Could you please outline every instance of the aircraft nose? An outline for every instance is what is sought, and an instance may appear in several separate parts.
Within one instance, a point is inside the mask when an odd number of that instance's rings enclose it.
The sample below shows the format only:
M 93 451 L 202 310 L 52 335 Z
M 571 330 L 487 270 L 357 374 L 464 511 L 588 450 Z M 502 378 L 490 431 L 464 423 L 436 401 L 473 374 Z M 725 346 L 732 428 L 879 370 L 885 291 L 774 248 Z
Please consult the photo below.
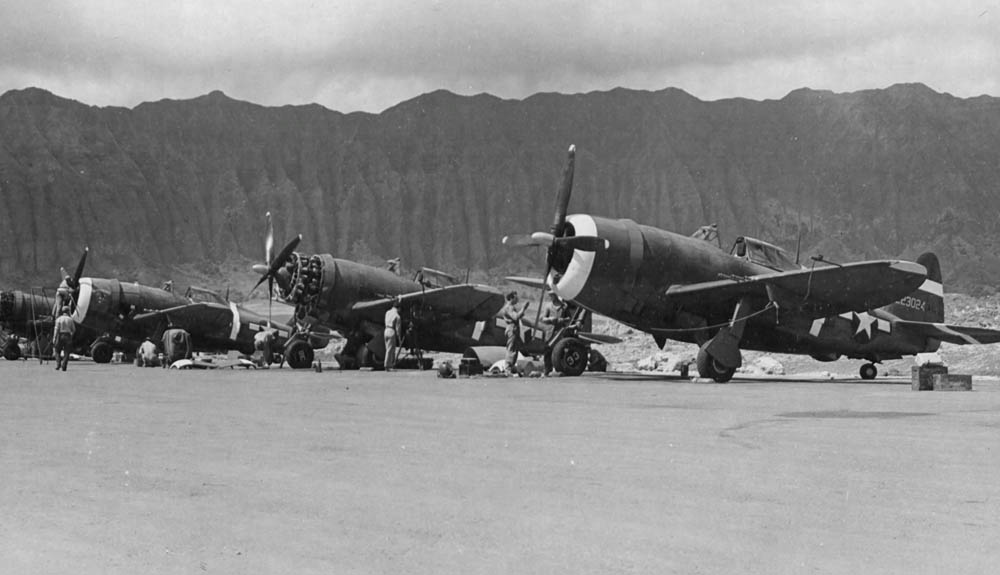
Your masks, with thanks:
M 252 267 L 253 271 L 259 275 L 265 275 L 268 271 L 268 266 L 264 264 L 254 264 Z

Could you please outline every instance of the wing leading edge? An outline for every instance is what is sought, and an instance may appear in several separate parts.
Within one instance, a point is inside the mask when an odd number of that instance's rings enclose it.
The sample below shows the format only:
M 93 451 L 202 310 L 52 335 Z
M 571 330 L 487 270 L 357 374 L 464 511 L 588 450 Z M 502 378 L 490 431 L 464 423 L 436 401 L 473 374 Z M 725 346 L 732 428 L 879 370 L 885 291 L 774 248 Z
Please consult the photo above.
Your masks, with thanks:
M 398 295 L 401 306 L 412 308 L 425 308 L 432 313 L 465 318 L 471 321 L 484 321 L 494 317 L 504 303 L 503 294 L 494 288 L 480 285 L 462 284 Z M 356 303 L 352 308 L 354 311 L 373 315 L 382 314 L 390 308 L 394 299 L 390 297 Z

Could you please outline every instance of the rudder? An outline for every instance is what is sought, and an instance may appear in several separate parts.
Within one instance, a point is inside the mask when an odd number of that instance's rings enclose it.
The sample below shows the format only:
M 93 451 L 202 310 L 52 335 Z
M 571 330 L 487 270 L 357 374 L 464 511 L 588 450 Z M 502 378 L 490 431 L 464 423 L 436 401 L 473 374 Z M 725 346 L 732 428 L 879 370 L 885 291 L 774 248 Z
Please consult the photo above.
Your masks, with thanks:
M 917 257 L 917 263 L 924 266 L 928 272 L 926 280 L 918 289 L 896 302 L 885 307 L 887 311 L 903 320 L 939 323 L 944 322 L 944 306 L 942 277 L 939 260 L 935 254 L 928 252 Z

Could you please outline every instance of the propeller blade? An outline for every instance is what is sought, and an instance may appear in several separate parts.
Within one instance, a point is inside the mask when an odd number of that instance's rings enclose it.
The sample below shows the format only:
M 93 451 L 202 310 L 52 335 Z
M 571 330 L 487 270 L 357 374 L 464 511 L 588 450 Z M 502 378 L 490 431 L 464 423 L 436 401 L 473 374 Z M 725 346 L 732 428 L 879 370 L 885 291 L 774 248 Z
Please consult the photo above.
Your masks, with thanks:
M 254 285 L 251 290 L 248 294 L 247 299 L 254 294 L 256 290 L 264 281 L 268 279 L 269 275 L 270 274 L 266 274 L 260 278 Z
M 268 325 L 270 325 L 272 317 L 273 286 L 273 276 L 269 274 L 267 277 L 268 279 L 268 316 L 267 314 Z
M 534 326 L 540 325 L 541 312 L 549 287 L 548 280 L 542 285 L 534 322 Z M 546 267 L 545 274 L 543 277 L 548 278 L 551 271 L 551 266 L 547 265 Z
M 555 238 L 552 234 L 545 232 L 535 232 L 529 235 L 525 234 L 509 236 L 505 236 L 502 241 L 503 245 L 510 247 L 518 247 L 541 246 L 547 247 L 552 245 Z
M 504 236 L 501 243 L 508 247 L 527 247 L 536 245 L 533 240 L 532 235 L 528 234 L 521 234 L 517 235 Z
M 303 238 L 300 233 L 288 243 L 270 263 L 266 270 L 266 273 L 260 278 L 251 291 L 252 294 L 265 280 L 269 280 L 285 262 L 296 248 Z M 253 266 L 255 270 L 260 269 L 256 266 Z
M 539 278 L 519 276 L 506 276 L 504 279 L 511 282 L 537 289 L 542 289 L 545 283 L 545 278 Z
M 74 289 L 79 285 L 79 281 L 83 273 L 88 253 L 89 253 L 89 247 L 85 247 L 77 266 L 72 279 L 73 280 L 71 285 Z
M 266 225 L 265 248 L 265 260 L 269 265 L 272 260 L 274 240 L 273 226 L 270 212 L 266 212 Z
M 602 251 L 609 248 L 610 242 L 606 239 L 595 236 L 572 236 L 566 237 L 555 238 L 553 245 L 562 248 L 570 248 L 582 251 L 593 252 Z
M 568 161 L 563 176 L 562 182 L 557 197 L 555 209 L 555 215 L 551 230 L 552 235 L 557 237 L 561 236 L 564 230 L 568 207 L 572 190 L 573 180 L 575 167 L 575 146 L 571 145 L 568 151 Z
M 268 275 L 273 275 L 288 259 L 302 240 L 302 236 L 300 233 L 288 243 L 270 263 L 268 271 Z

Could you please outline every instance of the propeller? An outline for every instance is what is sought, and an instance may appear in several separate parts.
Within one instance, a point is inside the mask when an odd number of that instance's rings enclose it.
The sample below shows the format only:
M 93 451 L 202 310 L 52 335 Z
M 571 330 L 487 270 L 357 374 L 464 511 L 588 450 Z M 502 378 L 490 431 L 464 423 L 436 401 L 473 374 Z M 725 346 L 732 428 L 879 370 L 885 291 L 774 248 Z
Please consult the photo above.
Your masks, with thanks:
M 271 260 L 267 266 L 258 264 L 253 266 L 254 270 L 263 275 L 254 286 L 250 293 L 252 294 L 265 280 L 269 280 L 269 287 L 273 286 L 273 281 L 276 273 L 285 263 L 294 251 L 302 239 L 302 235 L 300 234 L 294 238 Z
M 76 301 L 79 294 L 80 280 L 84 271 L 87 258 L 89 251 L 89 247 L 85 246 L 80 259 L 72 276 L 62 266 L 60 269 L 63 279 L 57 293 L 61 292 L 67 294 L 72 301 Z M 57 296 L 53 313 L 54 316 L 58 316 L 60 311 L 58 308 L 64 304 Z
M 265 254 L 266 263 L 253 265 L 253 270 L 262 276 L 247 295 L 248 299 L 265 280 L 268 282 L 268 311 L 267 318 L 269 326 L 272 321 L 272 304 L 275 275 L 288 259 L 302 240 L 301 234 L 292 239 L 276 256 L 272 257 L 274 242 L 273 226 L 270 212 L 266 212 Z
M 272 261 L 274 240 L 273 224 L 269 210 L 266 214 L 265 256 L 265 260 L 269 265 Z M 271 324 L 272 316 L 273 284 L 273 276 L 267 275 L 268 285 L 268 313 L 267 317 L 269 326 Z
M 571 198 L 575 168 L 575 146 L 569 146 L 568 159 L 556 197 L 553 222 L 548 232 L 536 232 L 529 235 L 505 236 L 502 244 L 513 247 L 532 246 L 542 246 L 547 248 L 545 269 L 540 299 L 534 322 L 537 326 L 540 322 L 541 310 L 547 291 L 551 287 L 549 278 L 557 252 L 568 250 L 595 251 L 608 249 L 609 243 L 606 239 L 594 236 L 565 236 L 568 207 Z
M 564 171 L 561 185 L 556 200 L 554 220 L 550 230 L 551 234 L 556 237 L 562 236 L 565 226 L 568 207 L 571 195 L 575 168 L 575 145 L 571 145 L 568 151 L 568 158 L 567 165 Z
M 85 246 L 84 250 L 73 275 L 70 275 L 63 266 L 60 269 L 63 279 L 67 284 L 68 287 L 74 290 L 79 287 L 79 282 L 85 267 L 86 261 L 90 248 Z

